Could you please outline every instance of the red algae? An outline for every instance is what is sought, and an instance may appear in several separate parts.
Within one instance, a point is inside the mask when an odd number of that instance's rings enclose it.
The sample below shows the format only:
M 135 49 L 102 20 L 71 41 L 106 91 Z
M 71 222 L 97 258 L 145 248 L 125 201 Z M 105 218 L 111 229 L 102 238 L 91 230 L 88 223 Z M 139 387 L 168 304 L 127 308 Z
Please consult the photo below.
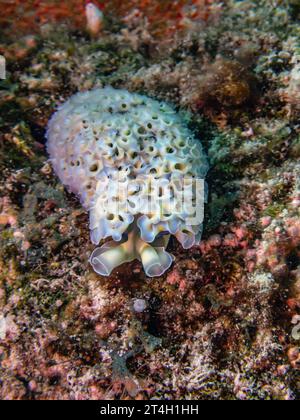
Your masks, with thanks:
M 44 0 L 28 0 L 25 2 L 21 0 L 12 1 L 10 0 L 1 0 L 2 10 L 0 18 L 0 24 L 3 29 L 7 31 L 12 31 L 19 33 L 35 32 L 40 30 L 40 26 L 48 23 L 63 22 L 67 22 L 76 28 L 84 28 L 85 22 L 85 6 L 88 2 L 84 0 L 71 0 L 67 1 L 51 0 L 50 1 Z M 94 0 L 94 5 L 100 5 L 98 1 Z
M 110 2 L 103 2 L 102 6 L 104 10 L 111 14 L 115 11 L 120 17 L 124 17 L 134 11 L 139 15 L 141 19 L 146 18 L 149 23 L 150 32 L 155 36 L 160 37 L 170 35 L 176 31 L 185 28 L 187 21 L 201 21 L 205 22 L 210 18 L 211 7 L 215 1 L 211 0 L 167 0 L 163 1 L 155 0 L 135 0 L 131 1 L 113 0 Z
M 92 3 L 105 13 L 107 16 L 121 21 L 128 16 L 133 15 L 141 20 L 146 19 L 148 23 L 150 32 L 155 37 L 169 36 L 178 30 L 184 29 L 189 21 L 199 21 L 206 22 L 215 12 L 212 0 L 167 0 L 163 1 L 157 0 L 113 0 L 107 1 L 95 0 Z M 5 31 L 13 31 L 17 33 L 23 33 L 39 31 L 41 25 L 48 23 L 61 22 L 68 22 L 71 28 L 84 29 L 86 24 L 85 17 L 85 8 L 89 1 L 87 0 L 71 0 L 67 1 L 51 0 L 47 1 L 29 0 L 25 2 L 21 1 L 1 0 L 4 12 L 0 17 L 0 24 Z M 214 9 L 214 13 L 210 12 Z

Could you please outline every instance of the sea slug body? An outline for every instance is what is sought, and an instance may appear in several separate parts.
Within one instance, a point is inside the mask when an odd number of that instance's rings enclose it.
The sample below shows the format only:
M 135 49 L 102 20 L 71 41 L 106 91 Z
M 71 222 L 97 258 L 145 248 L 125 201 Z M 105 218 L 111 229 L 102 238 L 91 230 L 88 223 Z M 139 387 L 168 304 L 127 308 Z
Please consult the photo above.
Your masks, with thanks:
M 93 251 L 90 261 L 95 271 L 101 275 L 109 276 L 114 268 L 123 263 L 138 259 L 142 262 L 146 274 L 150 277 L 162 275 L 172 264 L 173 258 L 165 249 L 168 243 L 170 235 L 174 235 L 184 248 L 190 248 L 201 239 L 202 223 L 190 223 L 191 208 L 182 201 L 183 186 L 188 193 L 191 202 L 195 202 L 194 180 L 204 180 L 208 167 L 201 144 L 187 127 L 180 115 L 169 105 L 138 94 L 106 87 L 74 95 L 58 109 L 49 122 L 47 133 L 47 147 L 54 170 L 64 185 L 79 197 L 83 206 L 89 211 L 91 241 L 97 245 L 104 239 L 111 239 Z

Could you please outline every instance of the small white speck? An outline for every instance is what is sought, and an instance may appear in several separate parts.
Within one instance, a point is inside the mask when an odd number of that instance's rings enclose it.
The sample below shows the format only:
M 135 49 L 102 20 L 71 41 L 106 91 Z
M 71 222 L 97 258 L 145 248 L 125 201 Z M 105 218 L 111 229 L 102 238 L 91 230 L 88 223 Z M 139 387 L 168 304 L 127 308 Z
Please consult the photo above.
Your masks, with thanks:
M 133 307 L 134 311 L 140 313 L 144 311 L 147 307 L 147 302 L 143 299 L 135 299 L 134 304 L 133 302 Z

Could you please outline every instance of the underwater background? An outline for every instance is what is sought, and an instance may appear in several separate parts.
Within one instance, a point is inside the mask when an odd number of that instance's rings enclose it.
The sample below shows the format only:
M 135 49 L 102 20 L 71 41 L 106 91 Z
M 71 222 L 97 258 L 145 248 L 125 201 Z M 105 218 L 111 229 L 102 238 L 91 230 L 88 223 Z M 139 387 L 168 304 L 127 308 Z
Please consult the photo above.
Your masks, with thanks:
M 0 1 L 0 399 L 146 400 L 150 399 L 281 400 L 299 400 L 300 382 L 300 177 L 300 5 L 299 0 L 177 0 L 117 0 L 95 1 L 87 13 L 88 2 L 81 0 L 57 1 Z M 75 196 L 67 191 L 56 176 L 48 160 L 45 135 L 48 122 L 58 106 L 75 93 L 106 86 L 124 89 L 170 103 L 186 115 L 189 127 L 202 144 L 211 164 L 206 180 L 209 190 L 201 243 L 185 251 L 174 238 L 167 249 L 176 257 L 173 266 L 161 277 L 147 278 L 139 261 L 121 265 L 108 277 L 97 276 L 88 262 L 93 246 L 89 238 L 88 215 Z

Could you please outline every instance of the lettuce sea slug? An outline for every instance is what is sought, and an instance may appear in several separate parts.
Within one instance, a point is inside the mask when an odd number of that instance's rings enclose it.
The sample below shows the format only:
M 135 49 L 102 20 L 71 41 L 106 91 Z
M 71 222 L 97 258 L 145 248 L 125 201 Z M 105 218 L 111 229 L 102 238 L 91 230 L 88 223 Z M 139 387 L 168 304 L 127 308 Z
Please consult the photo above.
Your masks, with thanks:
M 47 133 L 47 147 L 54 170 L 64 185 L 79 197 L 83 206 L 89 211 L 91 241 L 96 245 L 106 238 L 111 239 L 94 250 L 89 260 L 95 271 L 101 275 L 108 276 L 114 268 L 123 263 L 138 259 L 142 262 L 146 274 L 151 277 L 161 275 L 172 265 L 173 257 L 165 249 L 172 233 L 186 250 L 200 240 L 203 220 L 191 223 L 192 207 L 183 200 L 183 186 L 191 202 L 195 204 L 196 191 L 192 182 L 196 179 L 204 180 L 207 170 L 207 163 L 200 142 L 195 139 L 183 120 L 171 106 L 138 94 L 106 87 L 74 95 L 64 104 L 58 110 L 50 120 Z

